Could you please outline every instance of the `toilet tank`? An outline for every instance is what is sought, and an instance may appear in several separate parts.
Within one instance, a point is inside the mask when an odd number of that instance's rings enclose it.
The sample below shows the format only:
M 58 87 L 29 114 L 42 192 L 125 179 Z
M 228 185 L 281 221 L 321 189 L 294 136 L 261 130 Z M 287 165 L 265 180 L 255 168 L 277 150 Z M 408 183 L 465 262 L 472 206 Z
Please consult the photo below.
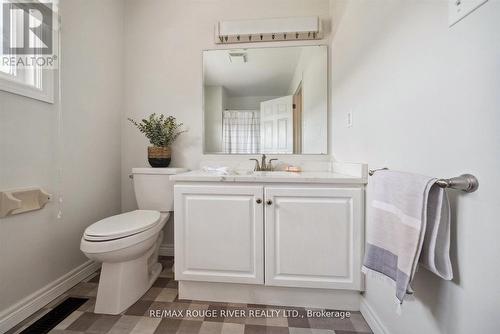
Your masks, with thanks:
M 173 211 L 174 186 L 174 182 L 169 180 L 171 175 L 179 174 L 187 171 L 187 169 L 181 168 L 133 168 L 132 171 L 135 196 L 139 209 L 148 210 L 156 210 L 162 212 L 166 212 Z

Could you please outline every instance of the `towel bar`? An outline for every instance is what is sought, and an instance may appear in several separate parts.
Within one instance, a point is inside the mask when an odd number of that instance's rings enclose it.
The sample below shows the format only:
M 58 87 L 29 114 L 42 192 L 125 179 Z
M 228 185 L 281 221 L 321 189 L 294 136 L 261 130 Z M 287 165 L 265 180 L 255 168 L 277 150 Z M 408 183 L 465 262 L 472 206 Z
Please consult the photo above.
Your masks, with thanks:
M 448 179 L 438 179 L 436 182 L 437 185 L 442 188 L 448 188 L 461 190 L 468 193 L 476 191 L 478 189 L 479 185 L 478 179 L 474 175 L 468 174 L 462 174 L 462 175 Z M 369 175 L 372 176 L 376 171 L 383 170 L 389 170 L 385 167 L 383 168 L 369 170 Z

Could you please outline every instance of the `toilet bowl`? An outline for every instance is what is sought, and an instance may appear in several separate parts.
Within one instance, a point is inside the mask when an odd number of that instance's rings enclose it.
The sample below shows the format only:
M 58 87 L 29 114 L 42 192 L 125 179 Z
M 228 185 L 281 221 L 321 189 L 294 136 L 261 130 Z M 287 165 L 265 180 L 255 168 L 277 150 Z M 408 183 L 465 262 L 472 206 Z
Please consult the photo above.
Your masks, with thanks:
M 138 168 L 132 170 L 135 191 L 139 209 L 103 219 L 93 224 L 86 229 L 81 240 L 80 249 L 90 259 L 102 263 L 102 266 L 94 313 L 98 313 L 115 315 L 121 313 L 134 303 L 151 287 L 162 271 L 162 267 L 158 260 L 159 248 L 163 239 L 163 228 L 168 220 L 173 207 L 173 184 L 169 179 L 169 175 L 180 173 L 186 170 L 177 168 Z

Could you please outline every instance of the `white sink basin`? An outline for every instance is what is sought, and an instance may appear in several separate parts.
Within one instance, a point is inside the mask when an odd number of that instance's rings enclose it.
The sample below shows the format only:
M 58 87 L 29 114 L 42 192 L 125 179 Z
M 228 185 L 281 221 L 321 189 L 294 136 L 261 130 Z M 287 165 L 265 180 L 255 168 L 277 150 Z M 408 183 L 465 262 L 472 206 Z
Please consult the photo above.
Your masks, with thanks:
M 239 170 L 232 170 L 229 175 L 242 176 L 249 176 L 253 175 L 254 172 L 253 171 Z
M 360 177 L 346 175 L 323 171 L 288 172 L 286 171 L 260 171 L 238 170 L 233 170 L 228 174 L 216 173 L 212 173 L 202 170 L 178 174 L 169 178 L 174 181 L 189 182 L 207 182 L 211 181 L 218 182 L 232 182 L 283 183 L 327 183 L 350 184 L 365 184 L 366 180 Z
M 247 175 L 257 176 L 261 176 L 280 177 L 295 177 L 300 175 L 300 173 L 296 173 L 283 171 L 254 171 Z

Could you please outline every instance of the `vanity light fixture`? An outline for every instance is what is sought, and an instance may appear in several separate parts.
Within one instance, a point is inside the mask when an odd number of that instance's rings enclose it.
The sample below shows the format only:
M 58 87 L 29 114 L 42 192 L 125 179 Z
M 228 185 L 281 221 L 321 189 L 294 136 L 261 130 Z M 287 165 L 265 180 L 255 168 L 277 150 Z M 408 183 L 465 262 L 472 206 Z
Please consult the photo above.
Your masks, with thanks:
M 309 17 L 300 17 L 280 18 L 239 20 L 219 21 L 215 28 L 215 42 L 218 44 L 244 43 L 254 42 L 275 41 L 308 40 L 321 39 L 321 22 L 318 16 L 313 16 Z

